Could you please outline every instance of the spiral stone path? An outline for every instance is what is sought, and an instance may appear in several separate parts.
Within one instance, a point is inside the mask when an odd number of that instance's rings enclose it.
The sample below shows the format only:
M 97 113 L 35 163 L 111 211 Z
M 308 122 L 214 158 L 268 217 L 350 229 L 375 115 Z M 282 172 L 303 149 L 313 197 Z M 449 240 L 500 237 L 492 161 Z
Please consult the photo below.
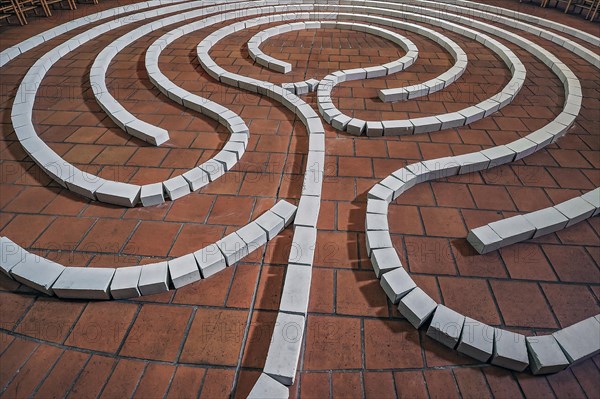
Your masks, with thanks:
M 163 398 L 202 397 L 564 397 L 594 397 L 600 388 L 600 222 L 600 135 L 600 42 L 597 26 L 557 12 L 504 0 L 478 3 L 464 0 L 210 1 L 151 0 L 123 6 L 111 0 L 74 12 L 65 20 L 41 20 L 24 27 L 1 27 L 0 55 L 2 128 L 0 155 L 0 397 L 159 397 Z

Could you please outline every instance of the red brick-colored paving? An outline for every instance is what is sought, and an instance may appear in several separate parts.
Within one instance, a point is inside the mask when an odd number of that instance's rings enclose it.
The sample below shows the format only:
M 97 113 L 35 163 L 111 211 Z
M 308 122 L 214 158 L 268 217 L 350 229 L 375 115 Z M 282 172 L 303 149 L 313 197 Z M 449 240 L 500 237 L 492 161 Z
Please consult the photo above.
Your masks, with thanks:
M 537 377 L 480 364 L 443 347 L 412 327 L 386 299 L 366 257 L 364 230 L 366 193 L 374 183 L 411 161 L 470 152 L 512 141 L 544 125 L 560 112 L 564 96 L 562 84 L 547 67 L 523 50 L 501 39 L 527 66 L 527 82 L 514 102 L 493 116 L 463 128 L 403 138 L 356 138 L 327 127 L 326 171 L 306 335 L 292 397 L 534 397 L 598 397 L 600 357 L 590 359 L 556 375 Z M 51 300 L 0 276 L 0 390 L 2 397 L 169 397 L 245 397 L 258 377 L 264 362 L 279 302 L 291 240 L 289 228 L 262 249 L 210 279 L 173 291 L 136 300 L 104 303 Z M 556 204 L 600 185 L 600 82 L 598 70 L 560 47 L 520 31 L 525 37 L 550 49 L 580 77 L 585 99 L 575 127 L 560 141 L 523 160 L 488 171 L 422 184 L 406 193 L 390 206 L 390 229 L 395 246 L 415 281 L 433 298 L 484 322 L 528 334 L 544 334 L 600 312 L 600 219 L 592 219 L 555 234 L 482 256 L 476 255 L 464 239 L 468 229 L 508 216 Z M 2 69 L 0 165 L 0 233 L 28 249 L 66 265 L 109 267 L 148 263 L 188 253 L 214 241 L 254 219 L 280 199 L 298 200 L 308 145 L 305 126 L 281 105 L 264 97 L 221 85 L 202 72 L 195 57 L 195 45 L 215 27 L 178 39 L 163 52 L 159 67 L 178 85 L 220 103 L 240 114 L 251 130 L 248 150 L 232 172 L 195 194 L 152 208 L 125 209 L 92 202 L 59 188 L 28 158 L 12 133 L 10 110 L 16 88 L 30 64 L 64 38 L 55 39 L 17 58 Z M 156 31 L 121 51 L 109 68 L 107 84 L 114 96 L 139 118 L 169 130 L 172 140 L 159 148 L 149 146 L 119 130 L 95 102 L 88 81 L 89 68 L 100 49 L 138 23 L 106 34 L 59 60 L 44 79 L 33 113 L 36 129 L 53 150 L 78 167 L 112 179 L 140 184 L 165 180 L 212 157 L 225 142 L 228 132 L 214 121 L 171 102 L 149 83 L 144 66 L 144 49 L 167 30 Z M 443 33 L 460 44 L 470 57 L 466 73 L 453 87 L 426 98 L 388 105 L 376 100 L 376 89 L 422 82 L 443 72 L 452 63 L 449 55 L 433 42 L 400 30 L 420 48 L 419 61 L 406 72 L 390 77 L 340 84 L 333 93 L 337 106 L 347 114 L 370 119 L 415 117 L 458 110 L 497 93 L 511 74 L 488 48 L 448 31 Z M 293 31 L 269 40 L 261 47 L 266 53 L 293 63 L 294 71 L 285 77 L 253 65 L 243 42 L 270 24 L 229 35 L 211 50 L 216 62 L 228 70 L 280 83 L 324 76 L 334 70 L 379 64 L 402 56 L 402 51 L 385 40 L 359 32 L 331 30 Z M 69 18 L 117 6 L 114 0 L 95 6 L 80 6 L 76 12 L 57 12 L 55 19 L 34 18 L 27 27 L 1 27 L 3 49 Z M 576 17 L 522 3 L 522 10 L 591 32 L 598 27 Z M 494 3 L 514 9 L 514 1 L 498 0 Z M 314 93 L 306 97 L 316 106 Z

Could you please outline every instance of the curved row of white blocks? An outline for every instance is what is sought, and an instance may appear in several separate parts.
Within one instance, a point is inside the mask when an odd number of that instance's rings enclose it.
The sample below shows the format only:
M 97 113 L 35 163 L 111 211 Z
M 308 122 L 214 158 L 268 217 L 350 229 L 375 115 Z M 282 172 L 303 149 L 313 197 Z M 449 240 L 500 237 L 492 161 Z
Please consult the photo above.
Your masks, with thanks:
M 600 214 L 600 187 L 581 196 L 573 198 L 551 207 L 522 215 L 518 215 L 497 221 L 471 230 L 467 237 L 468 242 L 481 254 L 497 250 L 503 247 L 558 231 L 564 229 L 589 218 Z
M 37 136 L 31 118 L 35 95 L 44 76 L 51 66 L 63 56 L 96 37 L 113 29 L 138 21 L 179 10 L 188 9 L 207 4 L 204 2 L 193 2 L 141 13 L 135 19 L 128 16 L 95 27 L 65 42 L 44 55 L 28 72 L 19 87 L 12 111 L 13 126 L 18 138 L 28 155 L 49 175 L 60 184 L 71 191 L 91 199 L 127 207 L 132 207 L 141 202 L 144 207 L 160 204 L 167 198 L 174 200 L 197 190 L 215 180 L 234 167 L 244 153 L 248 140 L 249 131 L 241 118 L 230 110 L 215 103 L 197 96 L 196 109 L 225 125 L 231 134 L 228 142 L 216 156 L 197 167 L 165 181 L 142 186 L 108 180 L 80 170 L 63 159 L 53 151 Z M 90 73 L 90 78 L 94 92 L 97 96 L 103 109 L 125 130 L 154 144 L 159 144 L 166 137 L 159 128 L 139 120 L 123 108 L 108 92 L 105 85 L 105 74 L 111 59 L 128 44 L 152 31 L 186 19 L 220 11 L 239 8 L 239 3 L 219 5 L 172 16 L 143 26 L 118 39 L 102 51 L 95 61 Z M 173 85 L 171 92 L 165 89 L 165 93 L 177 101 L 177 87 Z
M 409 0 L 405 1 L 391 0 L 386 1 L 366 0 L 339 0 L 339 5 L 353 5 L 353 12 L 362 9 L 366 12 L 380 13 L 386 15 L 394 15 L 395 10 L 402 10 L 407 11 L 416 16 L 427 16 L 452 21 L 460 21 L 466 24 L 469 20 L 480 30 L 488 32 L 487 27 L 491 27 L 491 25 L 475 20 L 472 16 L 495 22 L 533 34 L 549 40 L 582 58 L 600 69 L 600 56 L 589 49 L 576 42 L 558 34 L 535 26 L 530 23 L 526 23 L 511 19 L 505 16 L 458 6 L 448 5 L 443 3 L 426 0 Z M 549 25 L 556 24 L 552 28 L 572 35 L 588 42 L 596 47 L 600 46 L 600 40 L 596 37 L 579 30 L 561 25 L 541 18 L 531 17 L 540 23 L 546 21 Z M 446 9 L 459 12 L 467 16 L 441 11 Z M 446 3 L 450 2 L 459 3 L 461 0 L 446 0 Z M 420 4 L 418 5 L 411 5 L 407 3 Z
M 600 320 L 595 316 L 549 335 L 529 337 L 492 327 L 458 313 L 436 302 L 417 286 L 403 267 L 392 243 L 387 223 L 387 211 L 389 203 L 414 185 L 430 180 L 487 169 L 527 156 L 564 135 L 573 123 L 581 107 L 581 90 L 579 82 L 570 69 L 549 52 L 524 39 L 506 34 L 507 39 L 526 49 L 551 68 L 563 83 L 566 95 L 563 111 L 557 118 L 545 126 L 523 138 L 508 144 L 468 154 L 418 162 L 396 171 L 369 190 L 366 220 L 366 239 L 368 254 L 382 286 L 388 297 L 415 328 L 420 328 L 431 320 L 426 334 L 447 346 L 483 362 L 489 361 L 493 364 L 522 372 L 528 365 L 535 375 L 560 371 L 574 362 L 600 353 L 600 342 L 597 338 L 600 331 Z M 596 190 L 592 195 L 599 196 Z
M 265 244 L 276 236 L 291 223 L 295 215 L 297 207 L 282 200 L 255 220 L 218 241 L 195 252 L 167 261 L 139 266 L 115 268 L 81 267 L 66 267 L 37 255 L 30 253 L 5 237 L 0 237 L 0 271 L 7 276 L 43 293 L 63 298 L 102 300 L 131 298 L 168 291 L 171 286 L 177 289 L 210 276 L 240 261 L 247 255 Z
M 455 112 L 426 117 L 399 120 L 377 121 L 368 121 L 348 116 L 335 107 L 331 98 L 331 92 L 336 85 L 342 82 L 365 78 L 361 75 L 357 75 L 348 71 L 339 71 L 325 77 L 323 81 L 331 81 L 331 84 L 320 84 L 318 95 L 319 108 L 324 119 L 335 128 L 356 135 L 378 136 L 385 135 L 405 135 L 427 133 L 466 125 L 488 116 L 509 104 L 518 93 L 524 83 L 526 75 L 525 67 L 510 49 L 489 36 L 468 28 L 449 22 L 424 16 L 417 16 L 407 13 L 396 11 L 387 11 L 400 19 L 415 19 L 450 29 L 456 33 L 477 41 L 494 51 L 505 63 L 512 73 L 512 78 L 499 93 L 477 104 Z M 456 52 L 463 51 L 447 38 L 436 31 L 411 23 L 400 21 L 396 19 L 369 15 L 361 18 L 370 22 L 408 30 L 422 35 L 441 44 L 445 43 Z M 430 94 L 447 86 L 454 81 L 451 75 L 441 75 L 428 83 L 432 85 L 421 89 L 417 84 L 413 97 Z M 347 19 L 356 19 L 350 14 L 340 13 L 340 18 Z M 326 6 L 333 11 L 339 9 L 345 10 L 348 6 L 332 7 Z M 366 78 L 378 77 L 376 75 L 367 76 Z M 461 69 L 467 64 L 460 64 Z M 356 10 L 361 7 L 351 7 Z M 395 100 L 401 100 L 400 96 Z

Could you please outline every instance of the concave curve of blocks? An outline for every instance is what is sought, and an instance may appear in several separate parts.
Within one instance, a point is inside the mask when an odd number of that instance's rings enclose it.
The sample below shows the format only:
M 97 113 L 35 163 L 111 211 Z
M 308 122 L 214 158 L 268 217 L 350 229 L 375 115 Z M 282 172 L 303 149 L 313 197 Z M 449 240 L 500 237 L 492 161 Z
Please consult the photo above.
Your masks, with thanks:
M 0 237 L 0 272 L 12 279 L 45 294 L 67 299 L 107 300 L 114 299 L 126 299 L 168 291 L 171 287 L 177 289 L 197 281 L 207 278 L 236 263 L 275 237 L 294 220 L 297 207 L 285 201 L 281 200 L 255 220 L 222 238 L 218 241 L 194 252 L 166 261 L 143 265 L 114 268 L 92 267 L 67 267 L 27 251 L 6 237 Z

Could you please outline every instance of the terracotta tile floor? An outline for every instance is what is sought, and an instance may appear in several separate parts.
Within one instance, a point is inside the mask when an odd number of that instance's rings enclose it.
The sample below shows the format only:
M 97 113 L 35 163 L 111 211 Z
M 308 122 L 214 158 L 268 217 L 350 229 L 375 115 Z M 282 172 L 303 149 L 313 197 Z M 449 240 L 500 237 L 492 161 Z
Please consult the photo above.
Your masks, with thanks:
M 527 65 L 527 83 L 513 103 L 491 117 L 459 129 L 402 138 L 358 138 L 336 132 L 327 124 L 326 169 L 307 329 L 297 379 L 290 396 L 308 398 L 341 397 L 598 397 L 600 356 L 552 376 L 536 377 L 478 364 L 441 346 L 410 326 L 385 297 L 367 259 L 363 232 L 367 190 L 376 182 L 410 161 L 468 152 L 514 140 L 545 124 L 559 112 L 564 96 L 562 85 L 549 69 L 520 48 L 502 40 Z M 0 397 L 89 398 L 141 397 L 245 397 L 262 369 L 280 297 L 292 233 L 289 228 L 259 251 L 210 279 L 171 292 L 129 301 L 103 303 L 58 301 L 39 295 L 13 281 L 0 277 Z M 542 334 L 600 312 L 600 218 L 589 220 L 561 232 L 478 257 L 464 239 L 468 229 L 513 214 L 550 206 L 600 185 L 600 76 L 597 69 L 548 41 L 524 33 L 524 37 L 548 47 L 579 76 L 585 96 L 582 111 L 573 130 L 559 142 L 523 160 L 485 172 L 419 185 L 390 206 L 390 227 L 397 250 L 416 281 L 429 295 L 476 319 L 528 334 Z M 165 50 L 159 64 L 166 75 L 180 86 L 228 106 L 243 117 L 252 132 L 247 153 L 231 172 L 206 188 L 187 197 L 149 209 L 124 209 L 88 201 L 61 189 L 30 161 L 11 132 L 10 109 L 17 86 L 30 64 L 64 38 L 55 39 L 10 62 L 1 72 L 0 233 L 33 251 L 67 265 L 114 266 L 149 263 L 201 248 L 260 215 L 279 199 L 298 200 L 308 145 L 305 126 L 281 105 L 266 98 L 216 83 L 200 69 L 194 47 L 213 27 L 179 39 Z M 107 83 L 114 96 L 137 117 L 170 130 L 172 140 L 157 149 L 125 134 L 103 113 L 92 96 L 87 74 L 97 52 L 126 31 L 121 27 L 59 60 L 44 80 L 33 112 L 36 129 L 49 145 L 71 163 L 111 179 L 141 183 L 162 181 L 212 157 L 228 138 L 225 128 L 168 100 L 146 80 L 144 49 L 165 31 L 154 32 L 121 51 L 110 66 Z M 376 99 L 376 89 L 422 82 L 444 71 L 452 61 L 439 45 L 409 32 L 398 31 L 414 41 L 420 51 L 418 62 L 406 72 L 389 77 L 342 84 L 333 92 L 337 107 L 352 116 L 375 119 L 414 117 L 457 110 L 492 95 L 508 82 L 510 74 L 499 59 L 480 44 L 444 30 L 469 54 L 469 65 L 463 77 L 448 90 L 412 101 L 385 105 Z M 352 31 L 318 30 L 285 33 L 263 44 L 264 52 L 293 63 L 294 71 L 285 77 L 251 64 L 244 42 L 269 24 L 230 35 L 213 49 L 213 58 L 228 70 L 279 83 L 318 77 L 339 69 L 369 66 L 397 59 L 403 52 L 383 39 Z M 117 6 L 119 2 L 107 0 L 96 6 L 81 5 L 76 12 L 57 11 L 54 19 L 33 18 L 27 27 L 0 27 L 1 49 L 74 17 Z M 506 0 L 492 2 L 551 19 L 591 32 L 599 27 L 576 17 Z M 307 95 L 312 105 L 316 106 L 314 94 Z

